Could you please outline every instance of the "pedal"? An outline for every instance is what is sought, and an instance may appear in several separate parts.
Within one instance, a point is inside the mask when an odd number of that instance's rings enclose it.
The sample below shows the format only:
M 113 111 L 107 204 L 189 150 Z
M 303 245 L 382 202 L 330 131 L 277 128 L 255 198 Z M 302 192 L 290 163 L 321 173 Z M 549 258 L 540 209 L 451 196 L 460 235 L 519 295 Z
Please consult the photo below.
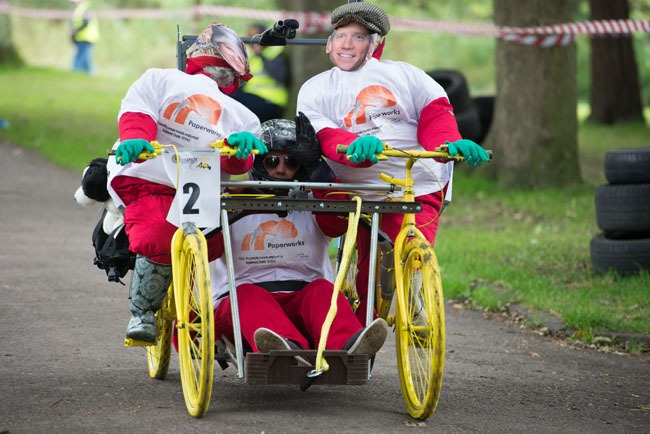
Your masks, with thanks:
M 150 342 L 138 340 L 136 340 L 129 338 L 125 338 L 124 341 L 124 345 L 127 347 L 143 347 L 154 346 L 157 344 L 154 342 Z

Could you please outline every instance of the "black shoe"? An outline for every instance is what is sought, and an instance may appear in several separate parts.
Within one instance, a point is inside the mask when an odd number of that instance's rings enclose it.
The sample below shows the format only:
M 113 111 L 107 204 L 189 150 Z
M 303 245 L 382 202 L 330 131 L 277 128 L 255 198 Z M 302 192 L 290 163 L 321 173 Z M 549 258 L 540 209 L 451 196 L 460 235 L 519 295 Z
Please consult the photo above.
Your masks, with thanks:
M 260 353 L 268 353 L 273 350 L 300 350 L 300 347 L 295 343 L 266 328 L 258 328 L 254 334 L 254 342 Z M 313 365 L 302 357 L 296 356 L 294 357 L 298 366 L 309 367 Z
M 381 318 L 377 318 L 367 327 L 361 330 L 350 338 L 343 348 L 343 349 L 348 351 L 349 354 L 366 354 L 370 357 L 374 356 L 382 347 L 386 339 L 388 331 L 388 327 L 386 321 Z

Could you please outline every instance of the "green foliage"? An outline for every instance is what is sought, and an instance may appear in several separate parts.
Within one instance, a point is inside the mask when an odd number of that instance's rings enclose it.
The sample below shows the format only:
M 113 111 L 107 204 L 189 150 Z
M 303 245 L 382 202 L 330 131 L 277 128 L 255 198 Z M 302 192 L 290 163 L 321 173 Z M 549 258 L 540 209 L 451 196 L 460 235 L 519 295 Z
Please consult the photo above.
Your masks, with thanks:
M 2 137 L 38 151 L 60 166 L 77 169 L 84 168 L 92 158 L 105 155 L 117 138 L 117 115 L 121 100 L 131 81 L 118 81 L 106 78 L 98 79 L 84 75 L 43 69 L 19 68 L 17 69 L 0 69 L 0 92 L 3 96 L 0 100 L 0 113 L 3 118 L 8 120 L 11 126 L 8 130 L 0 130 Z
M 95 49 L 94 54 L 97 75 L 135 78 L 149 67 L 175 67 L 175 46 L 177 25 L 182 33 L 194 34 L 214 17 L 203 17 L 198 22 L 188 19 L 171 19 L 101 20 L 102 39 Z M 396 29 L 390 34 L 383 57 L 412 63 L 425 70 L 440 69 L 457 69 L 465 72 L 472 95 L 495 94 L 495 40 L 489 37 L 472 36 L 430 32 L 411 32 L 404 29 Z M 69 44 L 67 23 L 63 21 L 51 21 L 13 17 L 13 39 L 22 58 L 30 65 L 68 70 L 73 54 L 73 47 Z M 492 22 L 492 0 L 464 0 L 443 2 L 386 0 L 378 3 L 392 16 L 398 17 L 467 22 Z M 136 8 L 186 9 L 195 5 L 197 0 L 105 0 L 93 2 L 97 9 Z M 644 104 L 650 107 L 650 46 L 647 34 L 633 35 Z M 588 101 L 590 92 L 589 37 L 578 37 L 578 83 L 580 100 Z M 27 7 L 69 8 L 69 0 L 10 0 L 11 4 Z M 650 0 L 631 0 L 631 19 L 647 19 L 650 15 Z M 257 10 L 278 10 L 279 0 L 251 0 L 245 6 Z M 242 34 L 250 20 L 230 18 L 224 19 L 229 25 Z M 589 16 L 588 2 L 583 0 L 575 20 L 587 20 Z M 233 6 L 230 0 L 202 0 L 199 4 Z
M 644 342 L 636 340 L 625 341 L 625 346 L 624 350 L 629 353 L 638 355 L 648 351 L 647 345 Z
M 590 182 L 570 190 L 523 191 L 500 192 L 494 185 L 480 177 L 481 168 L 470 170 L 457 170 L 454 183 L 454 199 L 441 220 L 435 247 L 440 264 L 446 298 L 466 298 L 469 293 L 474 303 L 493 309 L 513 300 L 532 309 L 559 315 L 570 328 L 650 333 L 650 292 L 650 273 L 627 277 L 593 274 L 590 267 L 589 244 L 591 237 L 599 231 L 595 221 L 594 185 Z M 601 158 L 593 158 L 588 173 L 602 172 L 602 150 L 625 146 L 648 139 L 648 129 L 644 126 L 633 128 L 615 128 L 613 132 L 598 140 L 599 127 L 588 133 L 594 126 L 582 124 L 580 146 L 582 155 L 599 154 Z M 615 135 L 619 138 L 614 143 L 607 140 Z M 592 139 L 587 144 L 584 137 Z M 484 294 L 489 288 L 491 295 Z

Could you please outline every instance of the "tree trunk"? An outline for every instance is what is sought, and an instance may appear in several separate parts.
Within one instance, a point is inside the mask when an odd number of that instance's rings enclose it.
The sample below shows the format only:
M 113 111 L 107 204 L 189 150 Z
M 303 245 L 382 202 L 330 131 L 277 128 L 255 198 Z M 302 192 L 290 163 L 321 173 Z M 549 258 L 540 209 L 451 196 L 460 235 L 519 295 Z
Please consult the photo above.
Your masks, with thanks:
M 494 160 L 487 168 L 503 188 L 529 188 L 562 187 L 580 182 L 577 146 L 577 64 L 575 43 L 568 46 L 541 47 L 510 42 L 498 39 L 496 49 L 496 84 L 497 94 L 493 124 L 483 146 L 495 150 Z M 495 23 L 499 26 L 526 27 L 571 22 L 578 0 L 494 0 Z
M 588 120 L 598 123 L 611 124 L 621 121 L 643 121 L 643 113 L 638 72 L 631 36 L 606 36 L 604 37 L 592 37 L 591 42 L 591 113 Z M 628 0 L 590 0 L 591 20 L 618 19 L 629 19 L 629 14 Z
M 23 63 L 13 43 L 11 32 L 12 34 L 11 17 L 8 15 L 0 14 L 0 64 L 22 65 Z
M 289 102 L 286 113 L 290 119 L 296 112 L 296 101 L 298 92 L 303 83 L 310 78 L 319 73 L 332 67 L 332 65 L 325 51 L 325 46 L 307 46 L 291 45 L 287 47 L 287 55 L 290 59 L 291 69 L 291 80 Z M 344 3 L 342 0 L 280 0 L 279 4 L 282 9 L 292 11 L 299 11 L 310 12 L 321 11 L 329 14 L 336 7 Z M 300 27 L 298 30 L 297 38 L 305 38 L 324 39 L 328 37 L 330 32 L 308 34 L 304 33 L 305 23 L 300 21 Z

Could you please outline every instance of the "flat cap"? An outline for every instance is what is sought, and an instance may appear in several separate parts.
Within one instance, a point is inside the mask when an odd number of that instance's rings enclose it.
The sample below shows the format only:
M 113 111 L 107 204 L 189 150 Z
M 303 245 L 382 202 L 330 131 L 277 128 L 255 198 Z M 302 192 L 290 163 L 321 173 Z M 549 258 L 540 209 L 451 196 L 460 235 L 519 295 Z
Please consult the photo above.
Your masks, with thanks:
M 332 25 L 335 29 L 353 22 L 359 23 L 367 28 L 372 33 L 377 33 L 381 36 L 386 36 L 390 30 L 390 24 L 388 16 L 382 9 L 375 5 L 362 1 L 350 3 L 338 7 L 331 13 L 331 21 Z

